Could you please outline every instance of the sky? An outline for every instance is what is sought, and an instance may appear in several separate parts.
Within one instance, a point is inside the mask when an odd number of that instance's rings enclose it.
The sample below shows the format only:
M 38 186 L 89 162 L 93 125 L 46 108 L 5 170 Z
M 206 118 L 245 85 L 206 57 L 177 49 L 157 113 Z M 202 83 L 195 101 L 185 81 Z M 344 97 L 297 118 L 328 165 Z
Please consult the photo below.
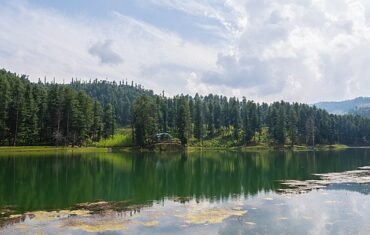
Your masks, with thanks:
M 32 81 L 45 78 L 59 82 L 70 82 L 74 77 L 82 80 L 97 79 L 134 81 L 160 94 L 163 89 L 168 96 L 184 93 L 193 95 L 197 93 L 204 95 L 212 93 L 269 102 L 282 100 L 311 103 L 330 100 L 341 100 L 362 96 L 370 96 L 370 1 L 362 0 L 167 0 L 78 0 L 71 1 L 48 0 L 0 0 L 0 67 L 21 74 L 27 74 Z

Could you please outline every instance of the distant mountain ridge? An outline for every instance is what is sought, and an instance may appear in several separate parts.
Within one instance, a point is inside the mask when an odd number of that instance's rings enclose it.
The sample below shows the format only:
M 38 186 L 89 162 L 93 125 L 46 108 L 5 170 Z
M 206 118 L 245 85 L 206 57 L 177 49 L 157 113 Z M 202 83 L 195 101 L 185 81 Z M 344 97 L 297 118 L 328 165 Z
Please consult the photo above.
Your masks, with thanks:
M 370 97 L 359 97 L 354 99 L 341 101 L 327 102 L 320 102 L 315 104 L 316 107 L 327 110 L 329 113 L 338 114 L 358 114 L 362 116 L 368 116 L 365 114 L 368 114 L 370 110 Z

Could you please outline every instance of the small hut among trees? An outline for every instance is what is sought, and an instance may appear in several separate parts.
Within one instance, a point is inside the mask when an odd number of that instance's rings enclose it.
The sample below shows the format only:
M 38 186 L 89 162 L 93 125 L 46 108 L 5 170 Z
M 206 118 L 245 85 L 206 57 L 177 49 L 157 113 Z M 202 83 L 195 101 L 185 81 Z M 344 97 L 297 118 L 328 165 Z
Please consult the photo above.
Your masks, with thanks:
M 166 143 L 170 142 L 171 143 L 173 139 L 173 137 L 168 133 L 158 133 L 154 135 L 152 139 L 153 143 Z

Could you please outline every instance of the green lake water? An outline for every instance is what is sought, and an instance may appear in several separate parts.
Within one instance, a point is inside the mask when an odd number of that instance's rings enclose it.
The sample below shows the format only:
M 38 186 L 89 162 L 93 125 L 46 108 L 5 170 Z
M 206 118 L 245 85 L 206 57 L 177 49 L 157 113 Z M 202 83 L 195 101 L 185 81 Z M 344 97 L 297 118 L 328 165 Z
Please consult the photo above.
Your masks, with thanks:
M 73 234 L 104 233 L 109 234 L 309 234 L 336 234 L 341 233 L 370 234 L 370 226 L 368 220 L 370 213 L 370 185 L 365 183 L 361 184 L 334 184 L 320 190 L 315 190 L 302 194 L 289 195 L 280 193 L 282 180 L 305 180 L 316 179 L 315 173 L 344 172 L 370 165 L 370 149 L 350 149 L 341 151 L 303 152 L 277 152 L 265 151 L 250 153 L 231 151 L 215 151 L 180 153 L 44 153 L 0 154 L 0 218 L 5 221 L 0 228 L 0 234 L 32 234 L 37 233 L 56 234 L 60 233 Z M 97 212 L 81 215 L 73 212 L 58 216 L 60 210 L 82 210 L 77 204 L 103 202 L 110 206 Z M 5 217 L 10 214 L 28 214 L 20 220 L 7 221 Z M 56 213 L 37 217 L 41 211 Z

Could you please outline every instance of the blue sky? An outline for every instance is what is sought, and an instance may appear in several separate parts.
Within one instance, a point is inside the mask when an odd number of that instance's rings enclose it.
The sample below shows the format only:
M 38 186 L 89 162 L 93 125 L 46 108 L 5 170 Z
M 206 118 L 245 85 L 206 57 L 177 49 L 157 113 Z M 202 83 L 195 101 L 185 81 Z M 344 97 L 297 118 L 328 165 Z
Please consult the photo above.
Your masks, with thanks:
M 245 97 L 259 101 L 286 100 L 290 101 L 313 102 L 324 100 L 338 100 L 361 96 L 369 96 L 370 80 L 368 76 L 370 72 L 370 3 L 364 0 L 336 0 L 335 5 L 329 0 L 304 0 L 300 1 L 286 0 L 190 0 L 186 1 L 178 0 L 94 0 L 67 1 L 53 0 L 0 0 L 0 67 L 19 73 L 28 74 L 32 80 L 45 77 L 67 82 L 74 78 L 86 79 L 95 78 L 113 80 L 133 80 L 157 92 L 165 90 L 167 95 L 174 95 L 179 93 L 200 94 L 216 93 L 231 96 Z
M 212 40 L 211 35 L 193 24 L 195 22 L 204 22 L 207 24 L 217 24 L 217 21 L 206 20 L 202 17 L 186 14 L 183 11 L 160 6 L 149 1 L 132 1 L 106 0 L 94 1 L 88 0 L 70 1 L 50 0 L 52 1 L 42 0 L 28 1 L 38 7 L 53 8 L 69 16 L 83 16 L 100 20 L 103 20 L 110 17 L 114 11 L 118 12 L 127 16 L 135 18 L 163 29 L 177 32 L 183 37 L 189 40 Z

